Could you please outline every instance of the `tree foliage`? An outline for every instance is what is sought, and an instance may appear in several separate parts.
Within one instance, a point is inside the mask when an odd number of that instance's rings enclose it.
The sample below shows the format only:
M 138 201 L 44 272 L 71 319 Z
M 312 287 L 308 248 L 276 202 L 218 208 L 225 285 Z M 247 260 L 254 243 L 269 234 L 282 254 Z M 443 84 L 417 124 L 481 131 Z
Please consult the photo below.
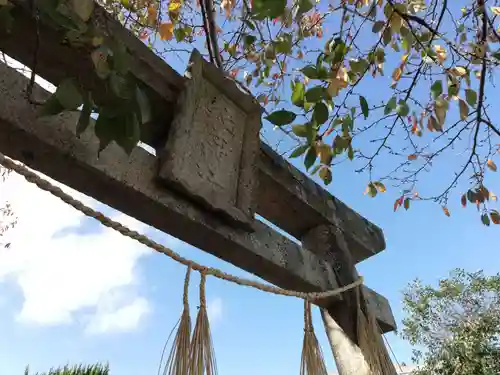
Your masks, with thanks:
M 109 375 L 109 365 L 94 364 L 96 365 L 84 365 L 66 366 L 52 369 L 47 372 L 41 373 L 36 373 L 35 375 Z M 25 375 L 29 375 L 30 373 L 28 367 L 25 371 Z
M 492 375 L 500 373 L 500 274 L 493 276 L 485 276 L 482 271 L 471 273 L 456 269 L 449 278 L 439 281 L 439 287 L 425 286 L 418 280 L 409 285 L 404 295 L 404 306 L 407 316 L 403 322 L 403 337 L 409 340 L 411 344 L 424 349 L 414 350 L 414 360 L 421 366 L 416 375 L 449 375 L 453 374 L 470 375 Z
M 203 51 L 208 59 L 248 87 L 265 109 L 266 124 L 275 126 L 289 138 L 291 146 L 288 155 L 293 158 L 302 158 L 305 168 L 328 184 L 335 180 L 335 166 L 351 159 L 354 171 L 365 174 L 367 181 L 366 195 L 374 197 L 390 188 L 395 193 L 394 210 L 410 209 L 415 201 L 431 201 L 440 204 L 445 215 L 450 216 L 449 200 L 478 207 L 483 225 L 500 224 L 500 213 L 492 206 L 497 197 L 486 185 L 488 174 L 497 171 L 496 159 L 500 146 L 497 142 L 500 132 L 494 112 L 494 78 L 500 61 L 499 0 L 190 0 L 97 0 L 159 55 L 170 61 L 178 54 L 184 63 L 194 46 Z M 92 111 L 101 115 L 95 131 L 103 148 L 114 140 L 129 153 L 140 138 L 142 125 L 149 113 L 139 89 L 128 73 L 125 50 L 108 36 L 94 35 L 94 29 L 88 23 L 93 6 L 93 0 L 43 0 L 46 15 L 68 29 L 69 42 L 90 44 L 93 49 L 92 56 L 98 75 L 109 82 L 110 91 L 117 97 L 113 103 L 94 103 L 90 94 L 82 93 L 75 82 L 69 81 L 46 107 L 46 115 L 84 105 L 78 131 L 85 131 Z
M 5 248 L 10 248 L 10 242 L 4 240 L 4 236 L 5 236 L 7 232 L 15 226 L 17 222 L 17 218 L 11 206 L 7 200 L 3 205 L 0 205 L 0 246 L 3 246 Z M 6 169 L 0 166 L 0 181 L 4 183 L 10 172 Z

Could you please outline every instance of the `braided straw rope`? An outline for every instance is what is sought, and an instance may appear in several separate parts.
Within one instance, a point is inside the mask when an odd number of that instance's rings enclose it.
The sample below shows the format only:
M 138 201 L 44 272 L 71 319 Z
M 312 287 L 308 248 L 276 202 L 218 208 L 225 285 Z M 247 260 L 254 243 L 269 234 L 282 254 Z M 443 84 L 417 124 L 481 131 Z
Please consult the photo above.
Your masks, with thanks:
M 34 184 L 43 190 L 48 192 L 87 216 L 91 217 L 97 220 L 102 224 L 160 253 L 161 253 L 182 264 L 205 275 L 209 275 L 217 278 L 243 286 L 251 287 L 266 292 L 277 295 L 297 297 L 309 301 L 313 301 L 338 295 L 362 285 L 363 281 L 362 277 L 350 284 L 337 289 L 321 292 L 313 292 L 309 293 L 284 289 L 252 280 L 241 278 L 224 272 L 216 268 L 207 267 L 183 257 L 174 251 L 127 227 L 109 218 L 100 212 L 93 209 L 87 206 L 80 201 L 75 199 L 58 187 L 54 185 L 47 180 L 30 171 L 27 167 L 15 162 L 11 159 L 0 153 L 0 164 L 9 169 L 21 175 L 29 182 Z
M 322 351 L 314 331 L 312 320 L 311 302 L 306 300 L 304 302 L 304 336 L 300 369 L 300 375 L 327 375 L 328 373 L 325 365 Z
M 190 316 L 188 296 L 188 291 L 190 279 L 191 268 L 188 265 L 184 284 L 183 297 L 183 306 L 184 306 L 180 321 L 178 330 L 168 358 L 164 368 L 163 375 L 180 375 L 187 374 L 188 372 L 190 361 L 191 320 Z M 160 364 L 161 367 L 165 350 L 164 347 Z M 166 347 L 168 340 L 165 346 Z

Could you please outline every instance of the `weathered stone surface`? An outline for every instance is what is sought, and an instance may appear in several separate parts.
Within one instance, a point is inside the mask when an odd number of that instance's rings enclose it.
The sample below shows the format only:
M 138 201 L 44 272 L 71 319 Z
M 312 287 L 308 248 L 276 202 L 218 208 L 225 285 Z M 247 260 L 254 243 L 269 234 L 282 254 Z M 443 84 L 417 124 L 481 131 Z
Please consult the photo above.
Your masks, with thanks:
M 392 331 L 396 329 L 397 325 L 388 300 L 383 296 L 377 293 L 369 288 L 365 288 L 363 292 L 365 299 L 370 309 L 375 313 L 380 327 L 383 332 L 387 332 Z
M 257 212 L 267 219 L 294 236 L 299 239 L 311 229 L 323 224 L 334 224 L 343 232 L 353 259 L 357 263 L 372 256 L 385 249 L 385 242 L 382 230 L 346 205 L 277 154 L 265 143 L 261 143 L 261 151 L 259 161 L 259 193 L 257 197 Z
M 188 200 L 162 187 L 157 181 L 157 158 L 140 148 L 136 148 L 129 157 L 117 146 L 112 144 L 97 158 L 98 142 L 91 127 L 78 139 L 75 134 L 77 114 L 66 114 L 48 118 L 37 118 L 36 108 L 25 100 L 24 89 L 27 81 L 25 77 L 0 63 L 0 151 L 57 180 L 149 225 L 157 228 L 281 287 L 306 291 L 326 290 L 338 287 L 330 264 L 260 222 L 252 223 L 253 232 L 235 229 Z M 48 97 L 41 89 L 37 88 L 39 97 Z
M 339 370 L 340 374 L 360 374 L 365 375 L 372 374 L 396 375 L 395 369 L 381 335 L 384 331 L 377 320 L 378 314 L 372 309 L 377 304 L 368 302 L 369 294 L 366 290 L 355 288 L 343 294 L 343 300 L 339 302 L 334 302 L 324 310 L 322 314 L 327 332 Z M 334 225 L 321 225 L 308 232 L 303 238 L 302 242 L 305 248 L 313 252 L 323 259 L 329 259 L 332 264 L 339 285 L 348 285 L 359 278 L 352 255 L 343 234 Z
M 385 249 L 385 241 L 381 230 L 320 187 L 261 142 L 261 148 L 258 165 L 258 177 L 259 185 L 256 189 L 256 197 L 257 213 L 261 215 L 296 238 L 300 238 L 310 229 L 322 224 L 336 223 L 345 235 L 355 262 L 359 262 Z M 158 149 L 163 149 L 175 106 L 175 100 L 184 86 L 184 79 L 159 57 L 125 29 L 117 22 L 106 17 L 102 8 L 96 7 L 93 18 L 106 19 L 105 27 L 126 45 L 133 57 L 131 72 L 147 89 L 154 110 L 153 121 L 146 126 L 141 135 L 142 141 Z M 95 74 L 90 57 L 90 51 L 85 48 L 73 48 L 66 44 L 62 44 L 63 33 L 41 22 L 39 31 L 41 42 L 38 59 L 37 73 L 55 85 L 68 76 L 79 77 L 89 90 L 95 91 L 96 99 L 103 98 L 104 89 L 103 82 Z M 36 30 L 29 8 L 29 0 L 11 0 L 20 7 L 15 9 L 16 20 L 13 32 L 8 35 L 0 34 L 0 50 L 29 66 L 32 65 Z
M 193 50 L 187 73 L 189 77 L 179 98 L 177 107 L 165 148 L 161 153 L 160 177 L 166 181 L 170 187 L 174 186 L 182 192 L 187 192 L 190 197 L 202 202 L 208 208 L 225 214 L 235 221 L 247 225 L 253 221 L 255 212 L 254 199 L 257 178 L 255 165 L 260 143 L 259 137 L 261 110 L 260 106 L 254 102 L 252 96 L 240 90 L 234 81 L 203 59 L 197 50 Z
M 358 279 L 358 276 L 353 258 L 344 235 L 335 227 L 331 225 L 321 225 L 310 230 L 302 239 L 303 246 L 308 250 L 314 253 L 321 259 L 326 261 L 332 265 L 332 269 L 336 276 L 337 283 L 342 286 L 347 285 Z M 379 295 L 368 288 L 363 288 L 359 296 L 356 290 L 345 293 L 341 304 L 332 304 L 329 308 L 330 313 L 341 326 L 346 333 L 355 341 L 357 333 L 357 324 L 350 314 L 346 315 L 344 310 L 349 310 L 356 311 L 359 300 L 366 302 L 367 309 L 375 314 L 381 330 L 385 332 L 391 331 L 396 329 L 396 323 L 390 305 L 385 297 Z

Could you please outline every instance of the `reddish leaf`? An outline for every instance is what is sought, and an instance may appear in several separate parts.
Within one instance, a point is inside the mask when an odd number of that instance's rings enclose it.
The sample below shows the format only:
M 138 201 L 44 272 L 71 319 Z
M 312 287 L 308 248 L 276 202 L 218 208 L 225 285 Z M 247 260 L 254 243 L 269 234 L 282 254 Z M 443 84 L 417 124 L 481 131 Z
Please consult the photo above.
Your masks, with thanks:
M 499 212 L 495 210 L 491 210 L 490 214 L 491 220 L 495 225 L 499 225 L 500 223 L 500 214 Z
M 488 160 L 487 164 L 488 168 L 494 172 L 498 171 L 497 170 L 497 167 L 493 160 L 489 159 L 491 160 Z
M 399 208 L 400 204 L 400 200 L 399 198 L 397 199 L 396 200 L 394 204 L 394 212 Z

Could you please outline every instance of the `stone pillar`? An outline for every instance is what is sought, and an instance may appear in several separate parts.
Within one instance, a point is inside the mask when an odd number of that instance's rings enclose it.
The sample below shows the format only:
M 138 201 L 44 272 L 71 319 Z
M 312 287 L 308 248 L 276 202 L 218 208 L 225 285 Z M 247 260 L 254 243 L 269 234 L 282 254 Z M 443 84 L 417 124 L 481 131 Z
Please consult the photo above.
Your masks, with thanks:
M 340 375 L 395 375 L 396 371 L 383 342 L 382 337 L 372 313 L 364 297 L 362 288 L 357 288 L 344 293 L 327 307 L 322 309 L 322 316 L 325 328 Z M 343 235 L 337 228 L 331 225 L 323 225 L 310 230 L 302 239 L 303 246 L 318 255 L 331 264 L 340 286 L 348 285 L 359 278 L 351 255 Z

